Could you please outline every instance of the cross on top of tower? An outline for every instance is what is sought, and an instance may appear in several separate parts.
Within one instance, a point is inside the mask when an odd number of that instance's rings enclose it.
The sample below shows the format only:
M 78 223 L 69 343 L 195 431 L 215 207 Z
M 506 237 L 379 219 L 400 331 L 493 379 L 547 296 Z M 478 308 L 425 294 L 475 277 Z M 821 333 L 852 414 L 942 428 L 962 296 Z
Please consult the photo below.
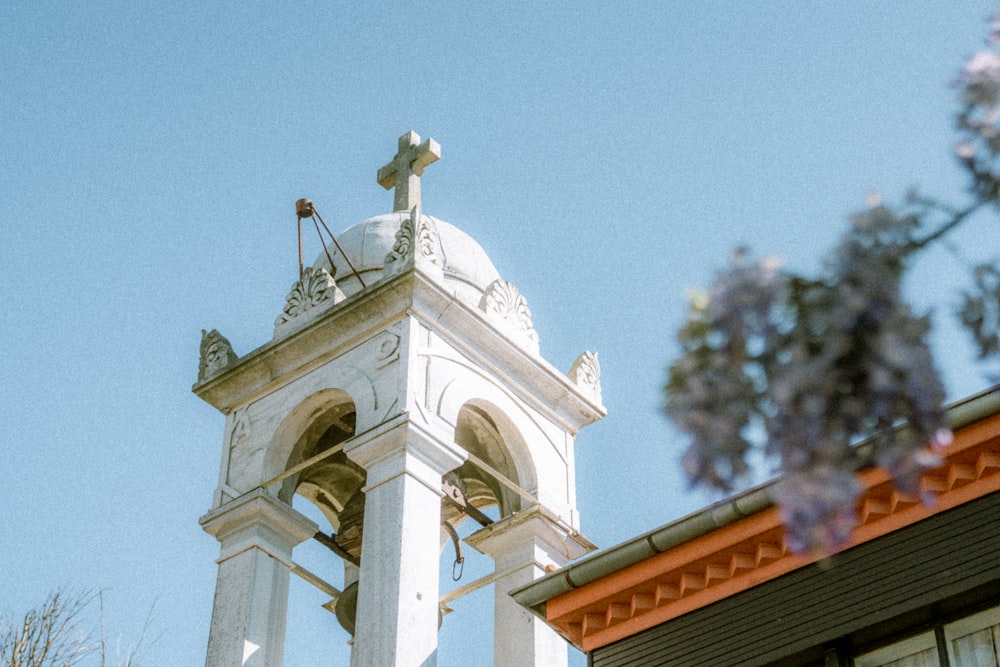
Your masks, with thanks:
M 379 169 L 377 175 L 378 183 L 388 190 L 395 187 L 394 198 L 394 211 L 408 211 L 421 204 L 420 179 L 426 166 L 440 159 L 440 145 L 430 137 L 422 142 L 419 135 L 411 130 L 399 138 L 397 152 L 391 161 Z

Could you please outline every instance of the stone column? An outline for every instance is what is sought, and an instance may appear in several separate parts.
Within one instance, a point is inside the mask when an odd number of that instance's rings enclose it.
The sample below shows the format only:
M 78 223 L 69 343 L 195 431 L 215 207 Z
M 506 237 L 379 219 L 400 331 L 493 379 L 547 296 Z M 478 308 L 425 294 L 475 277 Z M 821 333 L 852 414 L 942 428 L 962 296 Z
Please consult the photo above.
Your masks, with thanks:
M 596 548 L 580 534 L 559 521 L 555 515 L 537 506 L 528 510 L 512 515 L 469 536 L 465 541 L 479 551 L 494 559 L 496 572 L 502 576 L 495 583 L 494 606 L 494 666 L 499 667 L 514 665 L 521 667 L 565 667 L 568 663 L 568 645 L 562 637 L 542 621 L 515 602 L 509 592 L 543 576 L 548 566 L 560 567 Z
M 286 504 L 258 489 L 209 512 L 199 520 L 204 530 L 219 540 L 221 549 L 206 663 L 206 667 L 281 667 L 283 656 L 291 553 L 294 546 L 316 533 L 317 525 Z
M 442 474 L 462 464 L 466 453 L 448 439 L 435 437 L 409 420 L 400 420 L 365 439 L 351 442 L 344 453 L 367 470 L 358 604 L 351 664 L 360 667 L 427 667 L 436 664 L 439 609 L 439 570 Z

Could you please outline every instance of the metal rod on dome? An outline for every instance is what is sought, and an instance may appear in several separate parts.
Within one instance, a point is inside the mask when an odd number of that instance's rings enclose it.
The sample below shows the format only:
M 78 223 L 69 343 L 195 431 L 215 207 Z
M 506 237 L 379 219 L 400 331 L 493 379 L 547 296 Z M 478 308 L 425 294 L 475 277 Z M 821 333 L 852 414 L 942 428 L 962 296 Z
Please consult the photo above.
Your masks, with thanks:
M 319 212 L 312 206 L 312 210 L 323 226 L 346 261 L 353 274 L 357 277 L 363 289 L 366 285 L 362 278 L 360 273 L 355 267 L 348 256 L 340 245 L 336 238 L 329 229 Z M 331 259 L 331 271 L 333 268 L 333 264 Z M 324 248 L 326 247 L 324 241 Z
M 335 245 L 347 262 L 352 272 L 358 279 L 363 289 L 367 286 L 365 282 L 323 219 L 311 201 L 305 197 L 296 201 L 296 211 L 298 219 L 299 239 L 299 275 L 301 281 L 303 274 L 301 219 L 308 217 L 312 220 L 330 265 L 330 270 L 333 274 L 335 270 L 333 259 L 328 250 L 328 246 L 317 222 L 317 218 Z
M 303 277 L 303 254 L 302 231 L 302 219 L 305 217 L 312 217 L 313 206 L 311 201 L 305 198 L 301 198 L 295 202 L 297 218 L 298 242 L 299 278 L 300 282 Z
M 303 277 L 303 261 L 302 238 L 302 228 L 301 217 L 297 218 L 298 236 L 298 262 L 299 280 L 301 281 Z
M 317 234 L 320 239 L 323 246 L 324 252 L 329 262 L 331 269 L 331 275 L 334 271 L 334 264 L 331 256 L 329 252 L 328 247 L 321 233 L 315 217 L 312 217 Z

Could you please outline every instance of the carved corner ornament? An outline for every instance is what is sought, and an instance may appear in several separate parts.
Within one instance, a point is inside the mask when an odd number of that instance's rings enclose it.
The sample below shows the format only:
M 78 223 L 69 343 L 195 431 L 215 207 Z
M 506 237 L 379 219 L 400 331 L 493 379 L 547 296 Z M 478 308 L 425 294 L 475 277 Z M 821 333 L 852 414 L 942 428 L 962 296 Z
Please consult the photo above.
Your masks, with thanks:
M 215 329 L 208 332 L 201 330 L 200 357 L 198 375 L 198 381 L 200 382 L 214 375 L 239 359 L 234 352 L 230 342 Z
M 294 320 L 325 306 L 332 305 L 344 297 L 336 286 L 334 278 L 324 267 L 317 268 L 309 267 L 304 270 L 302 278 L 294 284 L 286 298 L 286 303 L 282 313 L 275 321 L 275 335 L 290 325 Z
M 574 362 L 569 370 L 568 377 L 582 390 L 595 399 L 597 403 L 602 403 L 602 398 L 600 377 L 601 373 L 598 358 L 598 353 L 585 350 Z
M 392 275 L 402 272 L 413 266 L 419 265 L 423 268 L 433 268 L 439 271 L 443 268 L 440 249 L 441 243 L 437 228 L 432 218 L 423 215 L 419 206 L 414 206 L 410 212 L 410 216 L 402 221 L 396 234 L 393 248 L 386 256 L 384 262 L 386 275 Z
M 533 326 L 531 312 L 527 305 L 527 300 L 517 287 L 508 281 L 496 279 L 486 289 L 480 302 L 479 306 L 487 315 L 504 324 L 524 340 L 535 353 L 539 351 L 539 337 Z

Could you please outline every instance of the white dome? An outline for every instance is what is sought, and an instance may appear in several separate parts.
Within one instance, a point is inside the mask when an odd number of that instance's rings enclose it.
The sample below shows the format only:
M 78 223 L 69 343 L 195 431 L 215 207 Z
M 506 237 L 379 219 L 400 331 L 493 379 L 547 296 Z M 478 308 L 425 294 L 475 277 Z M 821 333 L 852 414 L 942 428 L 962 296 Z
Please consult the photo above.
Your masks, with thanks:
M 477 306 L 486 287 L 501 277 L 490 258 L 478 243 L 463 231 L 448 223 L 426 215 L 433 221 L 440 238 L 444 263 L 443 270 L 446 287 L 469 305 Z M 367 286 L 381 280 L 386 256 L 392 251 L 400 224 L 411 215 L 407 212 L 396 212 L 371 218 L 350 227 L 338 236 L 338 242 Z M 338 287 L 347 297 L 360 290 L 361 286 L 351 267 L 335 244 L 330 244 L 328 249 L 336 269 L 333 273 Z M 329 260 L 322 252 L 313 266 L 329 269 Z

